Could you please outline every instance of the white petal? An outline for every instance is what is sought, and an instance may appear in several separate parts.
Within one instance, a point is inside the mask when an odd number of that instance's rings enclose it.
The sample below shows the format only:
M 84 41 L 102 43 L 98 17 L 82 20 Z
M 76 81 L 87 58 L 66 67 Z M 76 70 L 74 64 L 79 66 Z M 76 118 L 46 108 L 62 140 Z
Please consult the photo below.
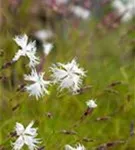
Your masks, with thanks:
M 36 52 L 36 41 L 32 41 L 34 42 L 29 42 L 26 47 L 27 51 L 31 51 Z
M 24 126 L 20 123 L 16 123 L 16 125 L 15 130 L 18 136 L 22 134 L 24 131 Z
M 37 129 L 36 128 L 32 128 L 32 127 L 34 123 L 32 120 L 31 122 L 26 128 L 24 132 L 24 134 L 32 135 L 33 136 L 37 136 Z
M 34 68 L 35 66 L 39 64 L 39 58 L 35 56 L 35 55 L 31 53 L 32 54 L 26 55 L 29 57 L 30 63 L 29 61 L 29 66 L 30 68 Z
M 31 96 L 35 96 L 36 98 L 37 99 L 43 95 L 43 94 L 40 84 L 36 83 L 26 86 L 25 87 L 26 89 L 30 95 Z
M 65 150 L 76 150 L 76 149 L 70 146 L 71 145 L 66 145 L 65 148 Z
M 43 51 L 46 56 L 49 55 L 49 54 L 51 51 L 53 47 L 53 44 L 49 43 L 44 43 L 43 46 L 44 50 Z
M 22 48 L 25 48 L 27 44 L 28 40 L 28 37 L 25 33 L 24 35 L 16 36 L 14 39 L 17 44 Z
M 56 81 L 60 81 L 61 80 L 67 76 L 67 72 L 64 70 L 56 68 L 51 68 L 52 72 L 53 72 L 52 77 L 54 80 L 56 77 Z
M 30 75 L 26 75 L 25 73 L 24 78 L 24 80 L 36 82 L 38 79 L 39 78 L 36 70 L 34 69 L 33 68 Z
M 25 143 L 29 148 L 30 150 L 34 150 L 38 148 L 37 144 L 40 143 L 38 139 L 34 138 L 35 137 L 25 135 L 24 138 Z
M 62 88 L 70 88 L 68 89 L 72 88 L 70 89 L 74 88 L 72 87 L 74 83 L 71 77 L 70 78 L 69 76 L 65 78 L 61 81 L 60 86 Z
M 16 52 L 16 53 L 13 59 L 11 60 L 16 61 L 22 56 L 25 56 L 25 54 L 22 50 L 18 50 L 18 52 Z
M 21 150 L 22 146 L 23 148 L 24 142 L 23 137 L 21 135 L 13 144 L 13 149 L 16 150 Z
M 76 148 L 76 150 L 85 150 L 85 147 L 82 145 L 78 144 Z

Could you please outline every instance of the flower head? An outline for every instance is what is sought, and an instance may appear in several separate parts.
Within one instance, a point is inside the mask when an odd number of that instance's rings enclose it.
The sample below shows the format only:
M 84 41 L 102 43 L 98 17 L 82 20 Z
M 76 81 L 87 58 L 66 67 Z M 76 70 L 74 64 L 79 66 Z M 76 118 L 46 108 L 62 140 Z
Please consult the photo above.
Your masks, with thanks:
M 44 50 L 43 51 L 46 56 L 49 55 L 49 54 L 51 51 L 53 47 L 53 44 L 49 43 L 44 43 L 43 46 Z
M 56 2 L 56 4 L 64 4 L 68 3 L 69 0 L 55 0 Z
M 114 0 L 112 3 L 113 7 L 116 8 L 117 12 L 121 15 L 123 15 L 122 20 L 124 22 L 126 22 L 132 19 L 135 15 L 135 0 L 126 0 L 125 2 L 120 0 Z
M 22 56 L 26 56 L 28 57 L 30 61 L 29 63 L 29 67 L 35 67 L 35 64 L 36 66 L 39 62 L 39 61 L 38 57 L 35 56 L 36 52 L 36 45 L 35 41 L 31 42 L 28 43 L 28 36 L 25 34 L 21 36 L 16 36 L 14 40 L 18 45 L 18 47 L 19 45 L 21 49 L 17 50 L 19 51 L 17 52 L 12 60 L 12 61 L 16 61 Z
M 97 106 L 97 105 L 94 100 L 88 100 L 86 103 L 86 105 L 90 108 L 96 108 Z
M 24 75 L 24 78 L 25 80 L 35 82 L 30 85 L 25 86 L 25 89 L 29 92 L 30 96 L 32 96 L 30 95 L 36 96 L 37 99 L 42 96 L 45 94 L 43 93 L 49 94 L 49 90 L 48 92 L 47 88 L 50 83 L 50 81 L 47 81 L 43 79 L 44 73 L 36 73 L 38 72 L 34 69 L 32 69 L 31 75 Z
M 51 68 L 52 73 L 52 77 L 54 81 L 54 83 L 58 83 L 61 90 L 65 88 L 66 88 L 73 92 L 74 93 L 75 93 L 79 90 L 82 83 L 82 77 L 86 76 L 85 75 L 85 73 L 83 69 L 79 67 L 75 59 L 74 58 L 71 62 L 66 64 L 58 63 L 52 67 Z
M 40 40 L 43 42 L 44 42 L 53 36 L 53 34 L 51 30 L 47 29 L 46 30 L 44 29 L 42 30 L 38 30 L 40 31 L 35 32 L 35 36 Z
M 15 130 L 17 134 L 18 138 L 17 139 L 13 144 L 13 149 L 15 150 L 19 150 L 26 144 L 30 150 L 34 150 L 38 148 L 37 144 L 41 143 L 40 142 L 39 139 L 36 138 L 37 134 L 37 128 L 34 128 L 32 127 L 34 123 L 33 120 L 26 128 L 25 130 L 24 126 L 20 123 L 16 123 Z
M 72 6 L 71 9 L 70 9 L 73 14 L 78 17 L 85 20 L 89 18 L 90 16 L 90 11 L 80 6 Z
M 71 147 L 70 145 L 66 145 L 65 148 L 65 150 L 86 150 L 84 146 L 79 144 L 76 146 L 76 148 Z

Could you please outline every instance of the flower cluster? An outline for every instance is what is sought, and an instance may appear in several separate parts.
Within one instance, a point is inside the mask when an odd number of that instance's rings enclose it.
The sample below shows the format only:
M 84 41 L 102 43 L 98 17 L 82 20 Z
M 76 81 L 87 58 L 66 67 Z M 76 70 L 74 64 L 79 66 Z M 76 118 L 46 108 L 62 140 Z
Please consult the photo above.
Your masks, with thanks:
M 19 45 L 21 49 L 20 48 L 11 61 L 16 62 L 21 56 L 25 56 L 29 58 L 30 62 L 29 61 L 29 66 L 31 69 L 31 73 L 27 75 L 28 74 L 24 74 L 24 80 L 27 81 L 32 82 L 25 86 L 25 90 L 29 93 L 30 96 L 35 96 L 37 100 L 38 99 L 46 94 L 48 95 L 50 93 L 48 89 L 48 86 L 53 83 L 54 84 L 58 84 L 59 86 L 58 90 L 62 91 L 64 89 L 68 89 L 71 93 L 76 94 L 80 89 L 82 85 L 83 79 L 86 75 L 86 70 L 85 72 L 83 68 L 80 68 L 78 63 L 77 63 L 76 59 L 74 59 L 70 62 L 66 63 L 67 64 L 59 63 L 54 64 L 50 67 L 51 75 L 51 81 L 45 80 L 44 77 L 45 72 L 38 72 L 36 69 L 36 65 L 39 64 L 40 59 L 36 56 L 36 43 L 35 41 L 31 42 L 32 41 L 28 42 L 28 36 L 25 34 L 21 36 L 16 36 L 14 40 Z M 14 150 L 21 150 L 24 146 L 25 145 L 27 146 L 29 150 L 35 150 L 39 149 L 38 143 L 39 144 L 41 143 L 40 139 L 36 138 L 37 136 L 37 128 L 33 128 L 34 121 L 31 121 L 27 127 L 25 128 L 22 124 L 17 122 L 15 128 L 15 132 L 17 137 L 15 141 L 12 144 Z M 50 52 L 53 47 L 54 46 L 50 43 L 44 42 L 43 46 L 44 48 L 44 54 L 47 56 Z M 65 150 L 85 150 L 85 146 L 78 144 L 75 149 L 69 145 L 65 145 Z M 96 108 L 97 104 L 93 101 L 95 100 L 90 100 L 86 102 L 86 105 L 90 108 Z M 43 35 L 43 33 L 37 33 L 43 38 L 47 37 L 47 35 Z
M 50 81 L 47 81 L 43 79 L 44 75 L 44 72 L 38 73 L 37 72 L 35 68 L 36 65 L 39 64 L 39 59 L 36 55 L 36 43 L 35 41 L 31 42 L 28 43 L 28 37 L 25 33 L 24 35 L 18 36 L 17 35 L 14 39 L 17 44 L 21 47 L 15 55 L 12 61 L 15 62 L 22 56 L 26 56 L 28 57 L 30 61 L 29 63 L 29 67 L 32 68 L 31 74 L 29 75 L 24 75 L 24 80 L 33 82 L 32 84 L 25 86 L 26 91 L 28 91 L 30 96 L 35 96 L 36 98 L 37 99 L 45 94 L 49 94 L 49 90 L 48 92 L 47 88 L 50 83 Z M 48 55 L 52 48 L 52 45 L 48 44 L 44 44 L 44 52 L 47 56 Z M 48 37 L 46 36 L 48 35 L 44 36 L 41 33 L 37 33 L 40 35 L 41 34 L 43 38 L 44 37 Z
M 23 36 L 16 36 L 16 38 L 14 39 L 16 42 L 21 48 L 16 54 L 14 58 L 13 57 L 13 61 L 17 61 L 21 56 L 27 56 L 30 60 L 29 67 L 32 67 L 31 74 L 29 75 L 24 74 L 24 80 L 33 82 L 32 84 L 28 85 L 25 86 L 26 92 L 27 90 L 30 96 L 35 96 L 36 98 L 37 99 L 45 94 L 49 94 L 49 92 L 47 89 L 48 87 L 51 83 L 51 81 L 48 81 L 44 80 L 44 72 L 42 72 L 38 73 L 35 68 L 35 67 L 39 62 L 39 58 L 38 58 L 35 56 L 36 50 L 35 40 L 34 42 L 29 42 L 28 44 L 28 37 L 25 33 Z M 67 89 L 74 94 L 79 90 L 82 84 L 82 78 L 86 76 L 83 68 L 80 68 L 75 59 L 72 60 L 72 61 L 66 64 L 58 63 L 53 65 L 50 69 L 52 73 L 51 78 L 52 76 L 52 83 L 60 84 L 59 85 L 59 87 L 60 91 L 65 88 Z M 44 44 L 44 52 L 46 56 L 49 54 L 53 46 L 49 43 Z M 40 33 L 37 34 L 41 35 L 40 34 L 43 36 L 41 37 L 48 37 L 46 36 L 48 35 L 44 36 Z

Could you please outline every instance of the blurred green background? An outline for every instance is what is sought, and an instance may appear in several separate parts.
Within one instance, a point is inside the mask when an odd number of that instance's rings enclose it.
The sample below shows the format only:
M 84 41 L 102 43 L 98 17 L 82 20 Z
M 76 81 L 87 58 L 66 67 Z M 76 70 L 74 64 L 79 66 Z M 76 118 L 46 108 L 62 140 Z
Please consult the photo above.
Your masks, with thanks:
M 54 47 L 50 54 L 45 59 L 45 60 L 41 70 L 46 72 L 45 77 L 46 79 L 50 79 L 50 74 L 49 67 L 54 63 L 59 62 L 66 63 L 70 61 L 74 58 L 77 58 L 77 62 L 88 72 L 83 84 L 84 91 L 77 95 L 72 95 L 66 91 L 59 93 L 56 86 L 50 87 L 51 94 L 49 96 L 45 96 L 37 101 L 34 97 L 29 97 L 28 93 L 23 91 L 17 91 L 17 90 L 21 84 L 26 83 L 23 78 L 23 74 L 29 74 L 30 70 L 27 65 L 27 59 L 22 58 L 14 64 L 0 71 L 0 149 L 5 150 L 10 150 L 12 138 L 11 133 L 14 129 L 15 123 L 19 122 L 27 126 L 31 120 L 35 120 L 35 127 L 39 128 L 38 132 L 39 136 L 42 140 L 41 146 L 45 146 L 45 150 L 62 150 L 66 144 L 75 145 L 77 142 L 83 144 L 87 150 L 101 149 L 102 144 L 109 144 L 103 150 L 135 150 L 135 138 L 134 134 L 135 112 L 135 31 L 134 20 L 130 21 L 127 23 L 121 23 L 120 20 L 111 18 L 109 23 L 104 21 L 104 18 L 111 13 L 112 9 L 110 5 L 106 5 L 101 9 L 105 9 L 103 15 L 99 17 L 92 15 L 90 19 L 82 20 L 72 16 L 71 14 L 63 13 L 59 12 L 60 8 L 65 9 L 64 5 L 60 7 L 50 7 L 45 3 L 35 0 L 9 1 L 1 1 L 0 18 L 0 67 L 2 67 L 5 63 L 10 62 L 18 48 L 13 40 L 14 36 L 25 33 L 33 40 L 37 40 L 38 54 L 41 59 L 44 59 L 43 53 L 42 42 L 35 37 L 35 32 L 44 29 L 48 29 L 52 31 L 54 35 L 48 41 L 53 43 Z M 83 121 L 79 121 L 82 115 L 86 111 L 87 107 L 85 102 L 90 99 L 95 99 L 98 106 L 91 115 L 87 116 Z M 88 85 L 92 88 L 85 89 Z

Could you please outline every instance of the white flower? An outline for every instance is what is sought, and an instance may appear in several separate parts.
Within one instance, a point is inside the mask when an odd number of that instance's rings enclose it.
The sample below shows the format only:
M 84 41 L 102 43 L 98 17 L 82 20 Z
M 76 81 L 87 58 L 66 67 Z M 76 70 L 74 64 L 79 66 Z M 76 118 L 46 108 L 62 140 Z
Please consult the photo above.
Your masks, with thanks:
M 86 103 L 86 105 L 90 108 L 96 108 L 97 106 L 97 105 L 94 100 L 88 100 Z
M 65 148 L 65 150 L 86 150 L 84 146 L 79 144 L 76 146 L 76 148 L 71 147 L 70 145 L 66 145 Z
M 90 11 L 80 6 L 72 6 L 70 9 L 73 14 L 80 18 L 85 20 L 89 18 L 90 16 Z
M 135 15 L 135 0 L 126 0 L 125 2 L 120 0 L 114 0 L 112 4 L 115 9 L 116 7 L 116 9 L 119 14 L 119 15 L 123 15 L 122 20 L 124 22 L 126 22 L 132 19 Z
M 43 48 L 43 51 L 46 56 L 49 55 L 49 54 L 51 51 L 53 47 L 53 44 L 49 43 L 44 43 L 43 46 L 44 50 Z
M 53 34 L 51 30 L 47 29 L 46 30 L 44 29 L 42 30 L 40 30 L 35 33 L 35 35 L 37 38 L 43 42 L 47 40 L 53 36 Z
M 40 142 L 39 139 L 36 138 L 37 134 L 37 128 L 32 128 L 32 127 L 34 123 L 33 120 L 26 128 L 25 130 L 24 126 L 20 123 L 16 123 L 15 131 L 16 131 L 18 137 L 17 139 L 13 144 L 13 149 L 16 150 L 20 150 L 24 145 L 25 144 L 28 146 L 29 150 L 34 150 L 38 148 L 37 144 L 41 143 Z
M 21 36 L 16 36 L 14 40 L 20 47 L 22 49 L 17 50 L 19 51 L 17 52 L 12 60 L 12 61 L 16 61 L 22 56 L 26 56 L 28 57 L 30 61 L 29 63 L 29 67 L 35 67 L 35 64 L 36 66 L 39 62 L 39 59 L 35 56 L 36 52 L 36 45 L 35 41 L 31 42 L 28 43 L 28 36 L 25 34 Z
M 66 88 L 73 92 L 74 93 L 75 93 L 79 90 L 82 83 L 82 77 L 86 76 L 85 75 L 85 73 L 83 69 L 81 68 L 79 68 L 78 64 L 77 64 L 75 59 L 74 58 L 71 62 L 66 64 L 58 63 L 52 67 L 51 66 L 52 75 L 51 75 L 54 81 L 54 83 L 57 83 L 61 85 L 59 85 L 60 89 L 61 90 L 65 88 Z
M 56 3 L 59 4 L 64 4 L 68 3 L 69 0 L 56 0 Z
M 37 99 L 45 94 L 49 94 L 49 90 L 48 92 L 47 88 L 50 83 L 50 81 L 47 81 L 43 79 L 44 74 L 43 72 L 41 73 L 36 73 L 38 72 L 34 69 L 32 69 L 31 75 L 24 75 L 24 78 L 25 80 L 35 82 L 30 85 L 25 86 L 26 90 L 29 92 L 30 96 L 33 95 L 31 96 L 36 96 L 36 100 Z

